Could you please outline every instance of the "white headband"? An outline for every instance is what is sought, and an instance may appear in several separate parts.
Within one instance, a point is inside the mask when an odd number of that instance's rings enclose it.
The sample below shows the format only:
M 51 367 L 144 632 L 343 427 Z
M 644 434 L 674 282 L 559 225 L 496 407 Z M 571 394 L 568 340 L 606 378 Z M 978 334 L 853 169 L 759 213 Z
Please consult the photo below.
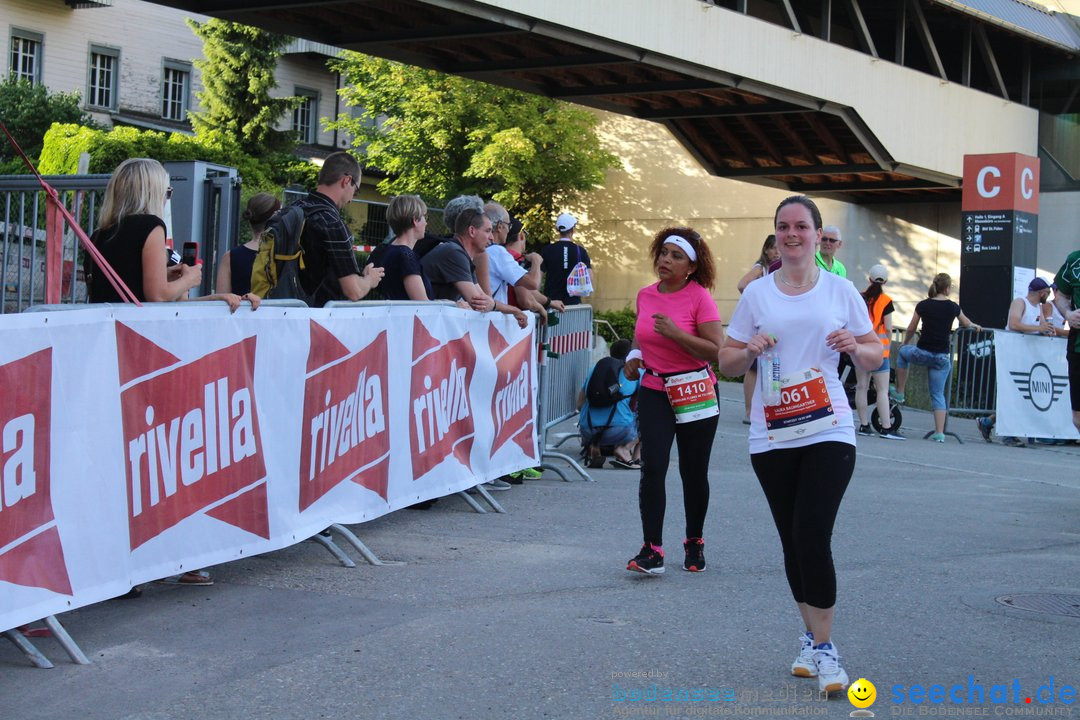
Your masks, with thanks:
M 681 236 L 676 235 L 666 237 L 663 244 L 673 244 L 683 250 L 691 262 L 696 262 L 697 258 L 697 254 L 693 247 L 688 240 Z

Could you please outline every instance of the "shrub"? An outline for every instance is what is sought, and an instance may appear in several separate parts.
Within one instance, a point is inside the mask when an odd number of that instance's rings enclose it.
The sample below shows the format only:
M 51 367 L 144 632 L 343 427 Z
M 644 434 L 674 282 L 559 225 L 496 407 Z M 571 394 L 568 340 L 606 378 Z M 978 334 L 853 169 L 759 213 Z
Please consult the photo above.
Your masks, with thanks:
M 636 320 L 636 311 L 629 306 L 619 310 L 605 311 L 594 311 L 594 320 L 605 321 L 595 325 L 596 332 L 604 337 L 609 343 L 619 338 L 633 339 Z M 613 330 L 617 337 L 611 337 Z
M 93 127 L 92 119 L 82 110 L 79 93 L 51 93 L 45 86 L 12 76 L 0 81 L 0 119 L 12 134 L 28 157 L 36 162 L 41 152 L 43 139 L 48 129 L 54 122 L 67 123 L 80 123 Z M 5 137 L 0 140 L 0 174 L 27 173 L 25 166 Z
M 77 172 L 79 155 L 84 152 L 90 155 L 89 173 L 111 173 L 122 160 L 133 157 L 153 157 L 161 162 L 178 161 L 204 161 L 237 168 L 247 189 L 277 192 L 289 177 L 308 179 L 315 176 L 318 170 L 311 162 L 299 161 L 290 154 L 256 158 L 247 155 L 233 142 L 220 133 L 207 133 L 201 136 L 192 136 L 181 133 L 169 134 L 123 126 L 105 130 L 71 124 L 54 124 L 45 135 L 39 166 L 41 174 L 72 174 Z

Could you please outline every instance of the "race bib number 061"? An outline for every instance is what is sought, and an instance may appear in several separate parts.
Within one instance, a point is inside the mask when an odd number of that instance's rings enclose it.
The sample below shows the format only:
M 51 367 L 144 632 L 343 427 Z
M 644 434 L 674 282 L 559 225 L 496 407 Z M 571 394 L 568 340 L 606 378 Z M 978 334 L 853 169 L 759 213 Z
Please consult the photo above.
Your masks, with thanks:
M 768 439 L 774 443 L 806 437 L 834 427 L 838 424 L 824 377 L 818 369 L 812 368 L 781 379 L 781 400 L 779 405 L 764 407 Z

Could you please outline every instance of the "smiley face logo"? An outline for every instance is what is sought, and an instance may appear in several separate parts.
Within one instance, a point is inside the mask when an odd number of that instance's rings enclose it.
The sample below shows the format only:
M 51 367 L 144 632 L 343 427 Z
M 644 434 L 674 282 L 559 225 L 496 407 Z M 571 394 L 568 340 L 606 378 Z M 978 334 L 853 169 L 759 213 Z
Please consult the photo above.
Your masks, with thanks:
M 851 684 L 848 690 L 848 697 L 853 706 L 857 708 L 867 708 L 873 704 L 876 698 L 876 688 L 872 683 L 864 678 L 859 678 L 855 683 Z

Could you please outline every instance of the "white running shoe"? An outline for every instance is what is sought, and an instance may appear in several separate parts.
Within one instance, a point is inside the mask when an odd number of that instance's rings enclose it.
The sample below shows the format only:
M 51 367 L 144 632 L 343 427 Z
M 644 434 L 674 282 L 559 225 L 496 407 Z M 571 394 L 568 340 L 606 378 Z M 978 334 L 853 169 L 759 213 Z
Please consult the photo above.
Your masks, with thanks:
M 813 633 L 807 630 L 804 634 L 800 635 L 800 651 L 798 656 L 792 664 L 791 669 L 792 676 L 811 678 L 817 676 L 817 669 L 813 659 Z
M 831 692 L 840 691 L 847 687 L 850 681 L 847 674 L 840 664 L 840 658 L 836 646 L 829 641 L 813 647 L 813 660 L 817 672 L 819 692 L 827 694 Z

